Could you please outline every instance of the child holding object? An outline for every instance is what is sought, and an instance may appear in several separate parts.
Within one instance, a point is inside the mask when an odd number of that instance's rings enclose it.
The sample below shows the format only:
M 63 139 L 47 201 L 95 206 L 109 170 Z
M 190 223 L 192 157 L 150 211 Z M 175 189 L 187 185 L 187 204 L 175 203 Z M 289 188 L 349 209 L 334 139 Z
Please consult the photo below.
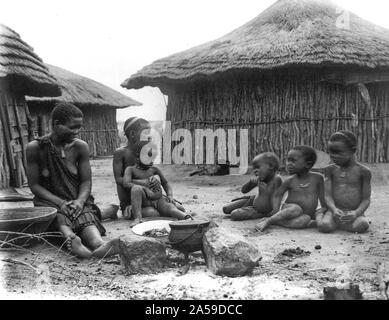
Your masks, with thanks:
M 329 142 L 328 149 L 329 154 L 333 163 L 325 169 L 325 197 L 329 210 L 317 216 L 317 222 L 319 231 L 325 233 L 329 233 L 337 229 L 345 230 L 350 232 L 359 233 L 367 232 L 369 225 L 365 217 L 365 213 L 370 204 L 371 192 L 371 173 L 369 169 L 356 161 L 355 155 L 357 148 L 357 138 L 352 132 L 346 131 L 339 131 L 332 135 Z
M 321 174 L 310 172 L 317 159 L 316 151 L 312 148 L 307 146 L 298 146 L 290 150 L 287 157 L 287 170 L 292 176 L 285 180 L 275 194 L 273 208 L 274 208 L 269 217 L 262 219 L 256 227 L 256 230 L 263 231 L 272 225 L 277 225 L 293 229 L 302 229 L 316 226 L 315 217 L 321 213 L 326 211 L 326 207 L 324 197 L 324 179 Z M 282 198 L 287 191 L 289 193 L 285 202 L 281 207 Z M 317 210 L 319 199 L 322 208 Z
M 159 168 L 153 166 L 153 161 L 156 156 L 155 152 L 156 148 L 151 142 L 145 141 L 139 141 L 135 146 L 136 165 L 127 167 L 125 170 L 123 180 L 123 186 L 127 189 L 131 190 L 131 208 L 128 208 L 128 215 L 135 220 L 135 223 L 140 223 L 143 217 L 149 217 L 158 216 L 162 214 L 181 220 L 191 218 L 191 215 L 186 214 L 176 206 L 172 188 L 162 173 Z M 162 186 L 167 195 L 165 197 L 162 193 Z M 139 194 L 142 196 L 135 196 Z
M 231 214 L 231 220 L 238 221 L 263 218 L 267 216 L 273 209 L 272 202 L 272 198 L 276 190 L 282 183 L 281 177 L 275 173 L 279 170 L 279 158 L 273 153 L 263 153 L 255 157 L 252 163 L 255 176 L 250 179 L 242 188 L 242 193 L 246 194 L 258 186 L 258 195 L 239 199 L 223 207 L 223 212 L 226 214 Z

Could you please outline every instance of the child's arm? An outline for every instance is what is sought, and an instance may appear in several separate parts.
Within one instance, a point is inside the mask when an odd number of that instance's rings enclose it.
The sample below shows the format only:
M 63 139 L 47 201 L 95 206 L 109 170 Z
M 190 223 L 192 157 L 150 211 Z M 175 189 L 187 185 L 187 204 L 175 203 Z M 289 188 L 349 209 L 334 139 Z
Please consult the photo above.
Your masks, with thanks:
M 155 175 L 158 175 L 160 178 L 161 184 L 166 193 L 167 197 L 171 200 L 173 200 L 173 190 L 170 184 L 165 177 L 162 172 L 158 168 L 154 167 L 153 167 L 155 171 Z
M 364 214 L 370 205 L 371 195 L 371 180 L 372 176 L 370 171 L 366 168 L 362 168 L 362 173 L 361 171 L 362 179 L 362 200 L 358 208 L 354 211 L 349 212 L 346 216 L 342 217 L 346 221 L 353 221 L 357 218 L 364 215 Z
M 244 185 L 243 186 L 241 190 L 243 194 L 249 193 L 251 191 L 256 187 L 258 186 L 258 182 L 259 178 L 257 177 L 253 177 Z
M 325 169 L 324 190 L 324 194 L 325 202 L 327 207 L 334 215 L 336 218 L 341 219 L 344 214 L 344 212 L 336 207 L 333 199 L 332 182 L 332 167 L 330 166 L 326 168 Z
M 282 182 L 282 181 L 283 180 L 279 179 L 276 183 L 274 192 L 271 200 L 272 202 L 272 206 L 273 210 L 271 211 L 269 215 L 271 216 L 279 212 L 284 194 L 286 193 L 289 188 L 289 185 L 290 179 L 285 180 L 287 181 Z
M 320 174 L 319 179 L 319 199 L 321 207 L 320 209 L 324 214 L 327 210 L 327 205 L 325 199 L 325 195 L 324 188 L 325 190 L 324 181 L 323 175 L 322 177 Z

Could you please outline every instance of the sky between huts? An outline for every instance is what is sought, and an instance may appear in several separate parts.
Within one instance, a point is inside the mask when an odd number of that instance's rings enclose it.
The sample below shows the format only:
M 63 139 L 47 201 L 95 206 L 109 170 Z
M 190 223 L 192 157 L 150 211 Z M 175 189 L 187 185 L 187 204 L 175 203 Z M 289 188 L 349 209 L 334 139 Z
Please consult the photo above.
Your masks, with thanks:
M 144 117 L 150 120 L 164 120 L 166 111 L 165 102 L 162 95 L 158 89 L 149 87 L 139 90 L 127 90 L 120 87 L 120 83 L 143 67 L 158 59 L 220 37 L 251 20 L 272 4 L 275 0 L 111 0 L 68 0 L 64 1 L 52 0 L 0 0 L 0 22 L 17 31 L 25 42 L 30 44 L 44 61 L 98 81 L 143 103 L 142 107 L 133 107 L 117 111 L 119 121 L 134 115 Z M 389 4 L 387 0 L 333 0 L 339 5 L 376 24 L 389 28 L 388 12 Z

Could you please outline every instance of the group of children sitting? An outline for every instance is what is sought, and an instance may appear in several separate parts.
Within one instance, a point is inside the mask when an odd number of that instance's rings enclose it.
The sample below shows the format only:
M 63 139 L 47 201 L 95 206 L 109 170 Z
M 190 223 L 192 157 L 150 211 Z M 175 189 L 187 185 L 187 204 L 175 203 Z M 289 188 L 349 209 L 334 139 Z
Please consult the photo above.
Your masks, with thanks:
M 230 215 L 232 220 L 237 221 L 255 219 L 261 219 L 255 227 L 257 231 L 263 231 L 272 225 L 277 225 L 293 229 L 315 228 L 324 233 L 329 233 L 339 229 L 355 233 L 362 233 L 368 231 L 369 225 L 365 217 L 365 213 L 370 204 L 371 192 L 371 173 L 369 169 L 356 161 L 357 141 L 356 136 L 350 131 L 339 131 L 332 135 L 328 144 L 328 150 L 332 163 L 324 169 L 324 175 L 312 171 L 317 159 L 317 155 L 314 149 L 308 146 L 297 146 L 288 152 L 286 164 L 286 169 L 291 176 L 283 181 L 277 173 L 280 165 L 278 157 L 273 153 L 263 153 L 255 157 L 252 163 L 255 176 L 242 187 L 242 193 L 248 193 L 258 186 L 258 195 L 240 198 L 223 207 L 224 213 Z M 286 192 L 289 193 L 283 205 L 282 199 Z
M 233 200 L 230 204 L 223 207 L 224 213 L 230 215 L 232 220 L 236 221 L 261 219 L 255 227 L 257 231 L 263 231 L 272 225 L 277 225 L 293 229 L 316 228 L 321 232 L 328 233 L 340 229 L 356 233 L 362 233 L 368 231 L 369 225 L 365 217 L 365 213 L 370 204 L 371 190 L 371 173 L 369 169 L 356 161 L 357 141 L 356 137 L 351 131 L 339 131 L 332 135 L 328 144 L 328 150 L 332 163 L 324 169 L 324 175 L 311 171 L 317 160 L 317 155 L 314 149 L 308 146 L 297 146 L 290 150 L 287 156 L 286 168 L 290 176 L 283 181 L 278 173 L 280 165 L 279 158 L 274 153 L 266 152 L 255 157 L 252 162 L 254 175 L 242 188 L 242 193 L 246 194 L 258 187 L 258 192 L 256 196 L 248 196 Z M 141 154 L 143 147 L 149 142 L 138 142 L 135 147 L 136 155 L 136 165 L 125 170 L 123 184 L 129 186 L 134 179 L 152 179 L 147 183 L 153 187 L 144 186 L 142 206 L 132 202 L 133 217 L 138 222 L 142 221 L 142 207 L 158 210 L 162 193 L 161 185 L 169 193 L 170 186 L 162 173 L 158 168 L 154 167 L 149 154 L 148 163 L 143 160 Z M 192 218 L 184 213 L 184 209 L 173 207 L 173 212 L 168 212 L 168 216 L 173 216 L 179 219 Z M 282 199 L 287 192 L 287 198 L 282 205 Z

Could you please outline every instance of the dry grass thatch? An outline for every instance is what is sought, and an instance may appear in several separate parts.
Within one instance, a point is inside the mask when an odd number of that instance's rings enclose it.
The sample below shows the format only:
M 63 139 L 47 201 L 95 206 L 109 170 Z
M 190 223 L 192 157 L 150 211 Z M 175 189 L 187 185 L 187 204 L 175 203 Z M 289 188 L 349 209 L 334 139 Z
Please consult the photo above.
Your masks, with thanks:
M 230 71 L 253 70 L 269 70 L 277 68 L 296 67 L 304 66 L 309 67 L 360 67 L 366 69 L 381 70 L 389 67 L 389 31 L 364 20 L 349 12 L 350 28 L 339 28 L 339 24 L 344 16 L 337 6 L 331 2 L 323 0 L 279 0 L 258 16 L 241 27 L 218 39 L 159 60 L 146 67 L 122 83 L 123 88 L 140 88 L 147 85 L 159 85 L 206 78 Z
M 73 103 L 79 106 L 92 106 L 122 108 L 132 106 L 139 106 L 142 104 L 134 100 L 129 97 L 118 92 L 98 82 L 52 65 L 46 64 L 51 73 L 57 78 L 62 92 L 62 96 L 50 98 L 49 97 L 39 98 L 26 97 L 29 105 L 36 104 L 50 103 L 51 107 L 53 102 L 59 101 Z
M 11 80 L 13 88 L 17 88 L 21 93 L 36 96 L 57 96 L 61 94 L 55 78 L 49 71 L 43 63 L 40 57 L 34 53 L 33 48 L 23 41 L 16 32 L 4 25 L 0 24 L 0 77 L 5 77 Z

